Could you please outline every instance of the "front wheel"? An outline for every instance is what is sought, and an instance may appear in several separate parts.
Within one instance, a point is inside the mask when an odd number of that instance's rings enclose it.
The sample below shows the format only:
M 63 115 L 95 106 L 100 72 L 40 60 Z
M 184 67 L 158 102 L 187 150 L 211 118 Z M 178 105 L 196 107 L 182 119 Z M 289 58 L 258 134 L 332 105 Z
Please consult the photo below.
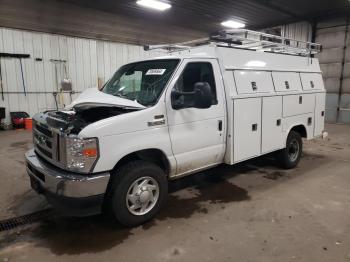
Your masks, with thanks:
M 154 217 L 166 201 L 168 190 L 168 183 L 167 178 L 163 170 L 155 164 L 141 160 L 137 160 L 129 163 L 123 166 L 116 171 L 110 190 L 111 190 L 108 201 L 111 212 L 120 223 L 126 226 L 136 226 L 146 222 Z
M 302 153 L 303 144 L 302 143 L 302 139 L 299 133 L 295 132 L 296 131 L 291 131 L 288 136 L 286 144 L 286 148 L 283 149 L 279 152 L 278 159 L 280 163 L 284 168 L 289 169 L 293 168 L 297 166 L 300 160 Z

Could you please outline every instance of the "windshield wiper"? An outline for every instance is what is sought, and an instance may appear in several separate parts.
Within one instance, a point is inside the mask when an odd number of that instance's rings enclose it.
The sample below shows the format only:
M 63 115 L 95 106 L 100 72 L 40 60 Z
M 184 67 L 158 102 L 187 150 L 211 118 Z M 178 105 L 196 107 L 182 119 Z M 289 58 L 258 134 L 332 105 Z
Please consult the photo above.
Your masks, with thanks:
M 137 98 L 133 99 L 132 99 L 125 95 L 120 94 L 116 94 L 113 96 L 115 96 L 126 99 L 131 101 L 135 101 L 141 105 L 146 106 L 141 103 L 140 102 Z
M 117 93 L 113 95 L 115 96 L 127 99 L 132 101 L 133 100 L 129 98 L 125 95 L 118 93 L 120 94 Z

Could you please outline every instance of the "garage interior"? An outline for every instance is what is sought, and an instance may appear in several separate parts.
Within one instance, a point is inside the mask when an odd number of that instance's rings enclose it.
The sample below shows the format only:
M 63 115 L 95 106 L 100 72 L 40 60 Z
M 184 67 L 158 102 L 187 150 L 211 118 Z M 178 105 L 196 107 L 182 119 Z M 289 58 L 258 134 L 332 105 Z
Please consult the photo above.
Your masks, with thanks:
M 0 0 L 0 54 L 23 54 L 23 57 L 0 57 L 2 88 L 0 96 L 1 120 L 0 143 L 0 165 L 2 182 L 0 186 L 0 222 L 17 218 L 18 226 L 0 226 L 0 261 L 80 261 L 89 260 L 112 261 L 255 261 L 350 261 L 350 180 L 349 176 L 350 162 L 350 2 L 346 0 L 294 1 L 277 0 L 193 1 L 166 0 L 172 7 L 162 13 L 137 5 L 136 1 L 86 0 Z M 78 218 L 62 217 L 50 208 L 45 199 L 32 191 L 26 171 L 24 153 L 32 147 L 32 133 L 31 129 L 15 128 L 12 112 L 26 113 L 31 118 L 35 113 L 49 110 L 62 109 L 69 104 L 84 90 L 91 87 L 101 87 L 120 66 L 129 62 L 165 54 L 158 51 L 145 51 L 143 45 L 183 42 L 205 37 L 223 29 L 221 22 L 231 20 L 246 24 L 244 28 L 322 44 L 322 52 L 316 56 L 319 60 L 327 93 L 325 118 L 328 137 L 304 142 L 304 155 L 298 167 L 292 170 L 281 170 L 269 155 L 232 166 L 221 166 L 171 182 L 168 203 L 154 220 L 135 228 L 125 228 L 101 216 Z M 65 79 L 71 81 L 71 89 L 60 93 L 57 86 Z

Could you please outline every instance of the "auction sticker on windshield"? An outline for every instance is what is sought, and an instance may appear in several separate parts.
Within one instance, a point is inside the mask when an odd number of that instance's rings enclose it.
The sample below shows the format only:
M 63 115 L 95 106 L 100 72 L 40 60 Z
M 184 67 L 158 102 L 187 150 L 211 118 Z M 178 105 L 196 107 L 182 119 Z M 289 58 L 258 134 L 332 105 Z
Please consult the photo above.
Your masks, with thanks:
M 167 69 L 149 69 L 146 74 L 147 75 L 163 75 L 166 70 Z

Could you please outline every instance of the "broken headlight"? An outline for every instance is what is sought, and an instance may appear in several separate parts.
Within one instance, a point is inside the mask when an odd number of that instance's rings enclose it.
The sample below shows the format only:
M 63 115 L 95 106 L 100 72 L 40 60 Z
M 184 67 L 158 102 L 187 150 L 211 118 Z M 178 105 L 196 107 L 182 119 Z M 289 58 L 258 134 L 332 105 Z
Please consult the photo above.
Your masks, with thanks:
M 76 136 L 68 136 L 66 140 L 66 161 L 67 169 L 74 171 L 83 173 L 87 173 L 91 172 L 99 156 L 98 143 L 98 138 L 80 138 Z

